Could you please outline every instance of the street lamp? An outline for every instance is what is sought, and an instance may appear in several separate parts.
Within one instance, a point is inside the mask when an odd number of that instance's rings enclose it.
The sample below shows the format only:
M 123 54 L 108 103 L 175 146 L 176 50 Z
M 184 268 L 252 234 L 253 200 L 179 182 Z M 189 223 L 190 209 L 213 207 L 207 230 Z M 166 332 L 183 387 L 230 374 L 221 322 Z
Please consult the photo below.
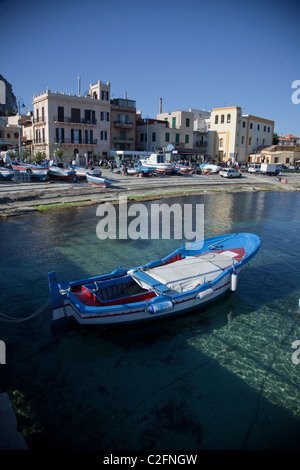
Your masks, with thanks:
M 24 102 L 23 102 L 22 98 L 18 96 L 16 99 L 18 104 L 19 123 L 19 148 L 20 158 L 20 162 L 22 162 L 22 154 L 21 137 L 21 114 L 20 107 L 25 108 Z M 22 105 L 21 103 L 22 101 Z

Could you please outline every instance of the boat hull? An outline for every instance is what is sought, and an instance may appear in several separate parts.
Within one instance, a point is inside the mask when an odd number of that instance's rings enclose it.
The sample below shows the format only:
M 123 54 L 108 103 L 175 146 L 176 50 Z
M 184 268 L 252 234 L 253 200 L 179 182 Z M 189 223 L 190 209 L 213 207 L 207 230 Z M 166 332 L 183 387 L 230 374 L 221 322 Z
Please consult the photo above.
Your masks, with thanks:
M 65 169 L 58 167 L 50 166 L 49 169 L 49 174 L 52 178 L 62 180 L 68 180 L 72 179 L 75 175 L 75 171 L 70 169 Z
M 260 238 L 253 234 L 232 234 L 205 239 L 199 249 L 199 242 L 192 243 L 189 247 L 182 247 L 161 260 L 156 260 L 146 265 L 129 270 L 119 269 L 111 273 L 79 281 L 58 283 L 55 272 L 48 273 L 49 283 L 53 308 L 53 324 L 71 319 L 82 325 L 106 325 L 150 321 L 181 314 L 201 307 L 219 298 L 229 290 L 236 290 L 238 275 L 248 261 L 258 252 L 260 245 Z M 127 297 L 122 289 L 129 284 L 140 287 L 142 291 Z M 171 279 L 176 273 L 184 270 L 184 280 Z M 165 283 L 158 279 L 163 272 L 167 279 Z M 194 275 L 187 276 L 185 269 L 194 270 Z M 199 270 L 200 265 L 204 268 Z
M 99 177 L 89 173 L 87 173 L 86 176 L 87 182 L 91 185 L 92 185 L 105 188 L 106 186 L 107 188 L 107 183 L 105 179 L 106 178 Z
M 0 171 L 0 177 L 1 177 L 7 180 L 12 180 L 14 176 L 14 170 L 9 168 L 2 168 L 1 166 Z
M 48 177 L 49 170 L 48 167 L 37 166 L 28 164 L 12 164 L 12 166 L 13 170 L 17 170 L 21 173 L 23 173 L 30 174 L 31 178 L 45 181 Z
M 73 166 L 74 165 L 69 165 L 69 168 L 75 172 L 75 174 L 77 177 L 86 178 L 86 175 L 88 172 L 94 176 L 101 175 L 101 171 L 97 169 L 94 169 L 94 170 L 81 167 Z

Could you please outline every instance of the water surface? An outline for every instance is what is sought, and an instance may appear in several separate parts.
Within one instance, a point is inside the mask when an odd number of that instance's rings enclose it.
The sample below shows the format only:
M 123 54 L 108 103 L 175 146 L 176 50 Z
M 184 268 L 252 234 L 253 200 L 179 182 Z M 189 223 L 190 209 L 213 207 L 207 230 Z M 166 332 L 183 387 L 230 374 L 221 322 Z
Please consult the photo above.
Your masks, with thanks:
M 0 365 L 0 392 L 7 391 L 18 410 L 19 426 L 30 449 L 150 449 L 290 449 L 299 447 L 300 431 L 300 366 L 292 362 L 292 342 L 300 338 L 299 300 L 300 296 L 300 270 L 298 254 L 300 250 L 300 193 L 254 192 L 233 194 L 213 194 L 165 200 L 171 204 L 205 203 L 205 237 L 234 232 L 254 232 L 262 238 L 262 249 L 243 272 L 237 291 L 205 308 L 180 317 L 154 323 L 114 328 L 76 327 L 57 335 L 50 331 L 51 311 L 50 305 L 32 319 L 20 323 L 0 321 L 0 337 L 7 345 L 6 365 Z M 0 292 L 1 313 L 20 319 L 30 316 L 49 300 L 47 272 L 55 269 L 60 280 L 74 280 L 107 272 L 119 266 L 129 268 L 164 256 L 180 246 L 181 240 L 99 240 L 96 235 L 96 206 L 73 208 L 0 220 L 2 288 Z

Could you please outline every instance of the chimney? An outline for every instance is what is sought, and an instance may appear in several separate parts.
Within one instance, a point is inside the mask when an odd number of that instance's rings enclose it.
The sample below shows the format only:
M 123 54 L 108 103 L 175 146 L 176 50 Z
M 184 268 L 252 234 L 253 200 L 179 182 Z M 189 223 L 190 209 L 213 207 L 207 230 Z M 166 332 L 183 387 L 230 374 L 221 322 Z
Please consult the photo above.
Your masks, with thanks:
M 162 98 L 160 98 L 160 111 L 159 111 L 161 115 L 162 111 Z
M 127 92 L 124 92 L 124 99 L 127 99 Z

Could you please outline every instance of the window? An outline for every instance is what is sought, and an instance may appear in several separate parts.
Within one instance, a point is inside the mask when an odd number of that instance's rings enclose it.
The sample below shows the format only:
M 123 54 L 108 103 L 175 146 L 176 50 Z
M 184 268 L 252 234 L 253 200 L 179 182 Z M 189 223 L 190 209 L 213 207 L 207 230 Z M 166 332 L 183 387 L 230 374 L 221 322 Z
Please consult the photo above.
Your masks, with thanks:
M 172 128 L 176 128 L 176 117 L 173 117 L 172 120 Z
M 144 135 L 142 132 L 140 135 L 140 142 L 143 143 L 144 141 Z
M 186 118 L 186 127 L 190 127 L 190 119 L 188 118 Z
M 74 122 L 79 123 L 80 121 L 80 109 L 78 108 L 71 108 L 71 122 Z
M 267 131 L 268 131 L 269 134 L 270 130 L 270 128 L 269 126 Z
M 41 108 L 42 112 L 42 118 L 41 116 L 42 121 L 46 120 L 44 118 L 44 107 Z
M 56 142 L 59 143 L 64 143 L 64 128 L 56 128 Z
M 108 101 L 109 97 L 108 96 L 108 91 L 104 90 L 101 91 L 101 96 L 102 100 Z
M 242 136 L 241 140 L 241 144 L 244 145 L 244 136 Z
M 264 132 L 266 132 L 266 126 L 264 126 Z
M 14 133 L 14 138 L 17 139 L 19 137 L 19 133 Z
M 259 132 L 260 128 L 260 125 L 257 125 L 257 129 Z
M 189 134 L 185 135 L 185 143 L 188 144 L 189 142 L 189 135 L 187 135 Z
M 109 121 L 109 112 L 103 112 L 102 110 L 101 115 L 101 121 Z
M 229 114 L 227 114 L 227 123 L 230 123 L 231 121 L 231 115 Z
M 86 144 L 92 144 L 93 142 L 93 130 L 85 130 L 85 138 Z
M 253 125 L 254 124 L 250 123 L 250 129 L 253 129 Z
M 243 121 L 243 126 L 241 127 L 245 128 L 246 127 L 246 123 L 247 122 Z
M 128 115 L 123 114 L 119 114 L 118 117 L 118 123 L 127 124 L 129 122 L 128 119 Z
M 45 128 L 42 128 L 42 141 L 44 144 L 45 140 Z
M 249 141 L 249 145 L 251 145 L 251 140 L 252 140 L 250 136 Z
M 222 137 L 220 140 L 220 148 L 223 148 L 223 145 L 224 141 Z
M 64 122 L 64 107 L 60 106 L 58 106 L 58 119 L 56 119 L 60 122 Z
M 225 116 L 223 115 L 221 115 L 221 123 L 224 123 Z
M 170 141 L 170 135 L 171 134 L 167 133 L 165 135 L 165 141 L 168 142 Z
M 219 119 L 217 114 L 215 117 L 215 124 L 218 124 L 218 121 Z
M 78 144 L 82 142 L 81 137 L 81 129 L 71 129 L 71 143 L 73 143 Z
M 178 134 L 176 134 L 176 138 L 175 139 L 176 143 L 180 143 L 179 142 L 180 135 Z
M 101 136 L 101 140 L 107 140 L 107 131 L 101 131 L 100 136 Z
M 156 142 L 156 132 L 152 132 L 152 142 Z

